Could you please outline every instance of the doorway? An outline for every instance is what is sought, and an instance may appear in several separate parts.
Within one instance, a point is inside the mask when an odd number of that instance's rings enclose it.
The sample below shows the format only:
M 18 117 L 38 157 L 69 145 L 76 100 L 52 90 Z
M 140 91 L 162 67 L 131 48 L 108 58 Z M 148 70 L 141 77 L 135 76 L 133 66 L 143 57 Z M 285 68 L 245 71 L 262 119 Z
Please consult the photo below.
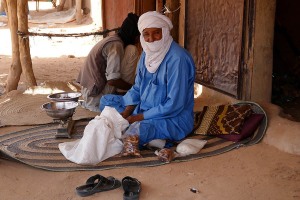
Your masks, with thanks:
M 272 88 L 272 103 L 277 105 L 283 108 L 284 113 L 288 115 L 293 120 L 300 122 L 300 36 L 300 11 L 299 13 L 300 4 L 300 0 L 277 0 L 276 5 L 276 11 L 274 32 L 273 61 Z

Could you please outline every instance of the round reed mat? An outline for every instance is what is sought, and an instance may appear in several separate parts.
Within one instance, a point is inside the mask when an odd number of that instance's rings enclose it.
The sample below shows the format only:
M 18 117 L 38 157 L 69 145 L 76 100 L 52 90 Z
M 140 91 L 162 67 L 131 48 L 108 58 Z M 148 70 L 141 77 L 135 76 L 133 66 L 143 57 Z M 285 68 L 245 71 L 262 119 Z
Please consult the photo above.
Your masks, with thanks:
M 73 133 L 72 134 L 72 139 L 59 138 L 55 138 L 57 124 L 44 125 L 0 136 L 0 150 L 4 155 L 6 157 L 12 158 L 25 164 L 42 169 L 53 171 L 65 171 L 88 170 L 98 170 L 134 166 L 142 166 L 144 165 L 149 166 L 162 164 L 156 158 L 154 153 L 149 151 L 143 153 L 143 158 L 139 158 L 115 156 L 104 161 L 95 166 L 91 166 L 79 165 L 67 160 L 59 150 L 58 145 L 60 143 L 78 139 L 81 139 L 85 127 L 88 121 L 76 121 Z
M 35 125 L 52 123 L 53 119 L 47 115 L 45 111 L 40 108 L 45 103 L 51 101 L 47 97 L 48 94 L 27 94 L 16 91 L 14 91 L 0 98 L 0 126 L 15 125 Z M 73 119 L 76 120 L 87 118 L 94 118 L 98 113 L 87 110 L 78 106 L 73 116 Z
M 57 124 L 53 124 L 43 125 L 20 131 L 7 134 L 0 136 L 0 155 L 16 160 L 28 165 L 38 168 L 53 171 L 67 171 L 90 170 L 101 170 L 128 167 L 141 167 L 156 166 L 166 164 L 158 160 L 158 159 L 153 150 L 142 150 L 141 152 L 142 158 L 132 157 L 126 157 L 117 155 L 105 160 L 94 166 L 80 165 L 67 160 L 59 150 L 58 145 L 60 143 L 80 139 L 88 122 L 87 120 L 83 121 L 76 121 L 73 133 L 71 139 L 55 138 L 55 136 L 57 129 Z M 204 148 L 199 153 L 183 157 L 176 158 L 173 162 L 189 161 L 192 160 L 220 154 L 238 147 L 240 144 L 226 141 L 218 138 L 195 135 L 189 138 L 204 139 L 208 141 Z M 174 146 L 172 150 L 176 150 Z

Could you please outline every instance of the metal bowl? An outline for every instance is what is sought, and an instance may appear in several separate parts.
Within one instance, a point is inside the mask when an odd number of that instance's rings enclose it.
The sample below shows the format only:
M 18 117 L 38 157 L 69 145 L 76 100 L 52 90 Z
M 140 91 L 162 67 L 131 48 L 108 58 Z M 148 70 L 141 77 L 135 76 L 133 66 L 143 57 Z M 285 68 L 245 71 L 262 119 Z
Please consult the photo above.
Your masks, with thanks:
M 46 111 L 47 115 L 55 119 L 68 119 L 68 118 L 73 116 L 74 113 L 77 106 L 78 106 L 78 102 L 70 101 L 68 102 L 50 102 L 43 104 L 41 108 Z
M 58 93 L 52 94 L 47 96 L 47 98 L 57 102 L 60 102 L 73 101 L 77 102 L 79 98 L 82 94 L 78 92 L 60 92 L 62 93 Z

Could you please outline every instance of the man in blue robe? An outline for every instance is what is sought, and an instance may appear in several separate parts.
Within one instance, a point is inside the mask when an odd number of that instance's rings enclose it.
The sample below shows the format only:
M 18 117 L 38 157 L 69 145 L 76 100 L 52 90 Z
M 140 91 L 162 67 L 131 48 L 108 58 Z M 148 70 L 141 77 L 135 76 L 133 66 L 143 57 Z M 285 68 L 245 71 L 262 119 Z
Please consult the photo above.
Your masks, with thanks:
M 140 122 L 139 135 L 140 133 L 139 142 L 140 146 L 159 140 L 164 141 L 178 141 L 184 138 L 192 131 L 193 127 L 194 87 L 195 71 L 195 67 L 193 59 L 189 52 L 174 42 L 170 32 L 173 26 L 169 18 L 155 11 L 150 11 L 140 16 L 138 23 L 138 27 L 141 34 L 140 41 L 143 48 L 143 52 L 139 61 L 135 82 L 131 89 L 123 96 L 115 95 L 106 95 L 101 98 L 100 103 L 100 110 L 103 110 L 105 106 L 115 107 L 129 123 Z

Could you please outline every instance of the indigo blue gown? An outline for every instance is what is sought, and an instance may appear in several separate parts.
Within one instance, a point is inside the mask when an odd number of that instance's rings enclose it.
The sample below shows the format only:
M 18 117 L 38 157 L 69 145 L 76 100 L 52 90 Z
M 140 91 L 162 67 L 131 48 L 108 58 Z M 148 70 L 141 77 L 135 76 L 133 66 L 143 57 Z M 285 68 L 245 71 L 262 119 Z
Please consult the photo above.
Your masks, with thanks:
M 102 111 L 105 106 L 115 107 L 119 112 L 123 111 L 127 105 L 137 105 L 133 113 L 133 114 L 144 113 L 144 120 L 140 122 L 140 146 L 146 144 L 154 139 L 163 139 L 171 141 L 177 141 L 183 139 L 193 130 L 194 85 L 195 73 L 195 67 L 193 59 L 187 50 L 181 47 L 173 41 L 169 50 L 161 64 L 155 73 L 149 73 L 146 68 L 144 62 L 145 56 L 145 52 L 143 52 L 139 61 L 138 66 L 137 74 L 135 79 L 135 83 L 129 91 L 123 96 L 109 94 L 102 97 L 100 101 L 100 110 Z

